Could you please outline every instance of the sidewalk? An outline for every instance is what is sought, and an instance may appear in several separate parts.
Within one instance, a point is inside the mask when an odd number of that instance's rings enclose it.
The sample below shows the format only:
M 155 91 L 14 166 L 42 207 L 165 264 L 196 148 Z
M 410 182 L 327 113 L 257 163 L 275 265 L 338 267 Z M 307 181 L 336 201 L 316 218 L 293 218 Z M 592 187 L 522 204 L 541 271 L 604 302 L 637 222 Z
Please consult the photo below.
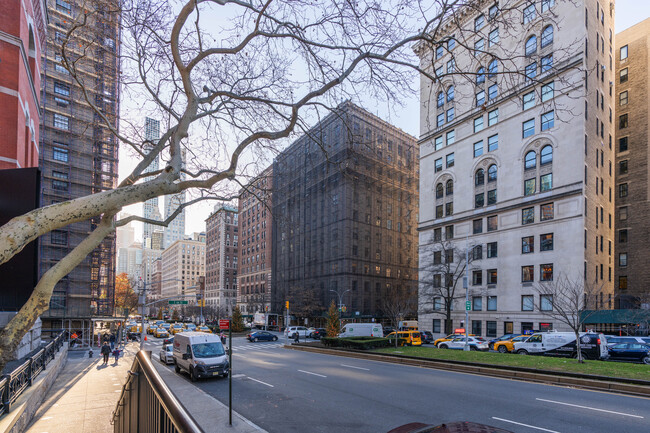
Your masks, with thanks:
M 138 343 L 128 343 L 116 365 L 112 357 L 107 366 L 103 366 L 99 348 L 93 348 L 94 352 L 93 358 L 88 358 L 87 351 L 69 353 L 67 364 L 54 383 L 26 431 L 30 433 L 105 433 L 113 432 L 112 415 L 127 377 L 127 372 L 132 365 L 135 354 L 139 348 Z

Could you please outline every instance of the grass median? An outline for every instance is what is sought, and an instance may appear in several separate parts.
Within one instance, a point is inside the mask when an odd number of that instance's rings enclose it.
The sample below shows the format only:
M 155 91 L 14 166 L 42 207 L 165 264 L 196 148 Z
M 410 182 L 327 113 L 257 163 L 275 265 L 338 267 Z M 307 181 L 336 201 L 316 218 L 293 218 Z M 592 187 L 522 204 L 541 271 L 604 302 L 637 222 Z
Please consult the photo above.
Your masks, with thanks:
M 441 349 L 429 347 L 402 347 L 398 348 L 385 348 L 372 350 L 376 353 L 404 355 L 435 360 L 447 360 L 473 362 L 489 365 L 520 367 L 543 370 L 586 374 L 613 377 L 636 379 L 650 381 L 650 366 L 642 364 L 588 360 L 581 365 L 575 359 L 567 358 L 559 358 L 543 356 L 527 356 L 512 354 L 505 354 L 490 352 L 483 352 Z

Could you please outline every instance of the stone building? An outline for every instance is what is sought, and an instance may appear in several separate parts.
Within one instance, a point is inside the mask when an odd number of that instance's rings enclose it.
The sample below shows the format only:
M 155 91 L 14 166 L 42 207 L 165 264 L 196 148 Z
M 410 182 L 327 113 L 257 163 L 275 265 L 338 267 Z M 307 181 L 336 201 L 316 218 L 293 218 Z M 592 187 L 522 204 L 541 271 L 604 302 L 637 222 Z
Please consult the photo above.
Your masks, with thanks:
M 206 256 L 205 305 L 214 309 L 220 317 L 224 314 L 230 317 L 237 300 L 238 241 L 238 212 L 236 207 L 224 204 L 215 205 L 214 211 L 206 220 Z
M 189 239 L 182 239 L 174 242 L 166 249 L 162 251 L 161 259 L 162 263 L 161 278 L 161 288 L 160 293 L 162 298 L 174 296 L 184 296 L 183 300 L 188 300 L 190 305 L 196 305 L 196 300 L 195 296 L 199 291 L 199 277 L 205 275 L 205 254 L 206 246 L 205 242 Z
M 420 188 L 419 233 L 420 269 L 449 261 L 439 256 L 441 242 L 453 246 L 460 253 L 448 260 L 465 263 L 465 250 L 470 250 L 469 282 L 470 324 L 465 322 L 465 293 L 461 277 L 453 302 L 452 323 L 444 324 L 443 298 L 430 297 L 436 286 L 445 286 L 442 274 L 420 282 L 420 327 L 438 333 L 467 325 L 472 333 L 489 337 L 532 330 L 563 329 L 563 324 L 548 317 L 555 301 L 534 288 L 553 285 L 565 276 L 580 286 L 597 287 L 600 294 L 596 309 L 613 308 L 613 215 L 613 79 L 614 18 L 613 2 L 592 0 L 568 1 L 541 0 L 532 2 L 504 1 L 477 1 L 473 7 L 463 7 L 447 18 L 433 36 L 441 43 L 433 47 L 421 44 L 416 47 L 422 66 L 435 80 L 421 76 Z
M 414 313 L 417 287 L 417 233 L 418 173 L 417 146 L 414 138 L 350 102 L 345 102 L 278 155 L 273 165 L 273 237 L 271 312 L 283 316 L 286 301 L 290 301 L 290 313 L 297 318 L 323 323 L 322 314 L 332 301 L 342 304 L 342 317 L 347 320 L 386 320 L 385 303 L 398 293 L 412 302 Z

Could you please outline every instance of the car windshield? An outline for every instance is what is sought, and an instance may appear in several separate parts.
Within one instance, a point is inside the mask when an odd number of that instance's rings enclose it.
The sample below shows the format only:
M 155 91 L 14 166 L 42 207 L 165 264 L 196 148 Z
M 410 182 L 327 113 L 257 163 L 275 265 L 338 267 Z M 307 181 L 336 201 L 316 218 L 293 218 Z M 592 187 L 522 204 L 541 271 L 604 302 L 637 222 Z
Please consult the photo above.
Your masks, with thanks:
M 208 343 L 196 344 L 192 345 L 194 357 L 199 358 L 211 358 L 221 356 L 225 354 L 224 348 L 222 344 L 214 342 L 215 343 Z

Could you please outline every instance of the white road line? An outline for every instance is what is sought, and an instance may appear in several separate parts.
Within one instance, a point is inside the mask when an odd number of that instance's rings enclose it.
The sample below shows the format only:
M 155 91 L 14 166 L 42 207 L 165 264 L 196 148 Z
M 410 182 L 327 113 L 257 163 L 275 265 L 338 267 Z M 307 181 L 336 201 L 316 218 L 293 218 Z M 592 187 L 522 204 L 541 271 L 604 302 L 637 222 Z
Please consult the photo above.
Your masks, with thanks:
M 641 416 L 635 415 L 608 410 L 595 408 L 562 402 L 555 401 L 537 398 L 535 400 L 552 403 L 585 409 L 608 413 L 637 418 L 643 419 L 645 417 Z
M 297 370 L 300 372 L 304 373 L 321 377 L 326 378 L 327 376 L 311 372 L 302 370 Z
M 251 377 L 248 377 L 248 379 L 252 380 L 261 384 L 265 385 L 269 387 L 275 387 L 272 385 L 259 380 L 255 379 Z
M 245 377 L 245 375 L 243 374 L 237 374 L 230 376 L 233 378 L 238 378 Z
M 559 433 L 559 432 L 552 430 L 547 429 L 526 424 L 521 423 L 505 419 L 494 417 L 491 418 L 493 419 L 514 424 L 539 430 L 544 431 L 551 433 Z
M 358 367 L 344 364 L 339 364 L 342 366 L 350 368 L 362 370 L 369 371 L 371 370 L 367 368 Z

